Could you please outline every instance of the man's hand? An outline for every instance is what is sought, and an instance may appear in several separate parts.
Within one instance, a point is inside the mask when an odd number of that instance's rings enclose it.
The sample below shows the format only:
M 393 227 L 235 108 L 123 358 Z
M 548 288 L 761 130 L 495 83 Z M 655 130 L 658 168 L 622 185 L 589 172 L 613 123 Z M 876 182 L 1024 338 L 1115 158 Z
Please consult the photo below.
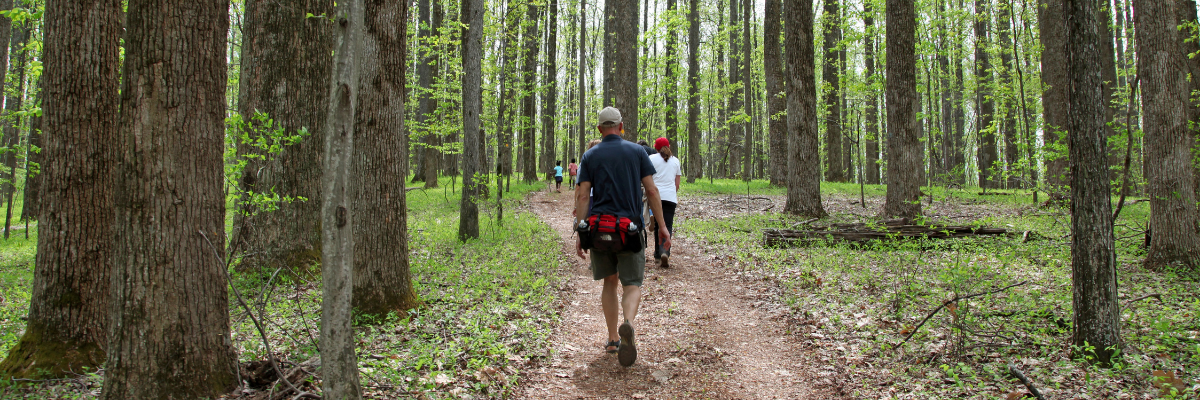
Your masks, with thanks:
M 667 228 L 665 226 L 658 228 L 657 232 L 660 242 L 660 246 L 664 249 L 669 251 L 672 245 L 671 240 L 671 234 Z
M 586 255 L 586 250 L 582 249 L 580 241 L 580 240 L 577 236 L 576 240 L 575 247 L 577 254 L 581 259 L 586 260 L 587 260 Z

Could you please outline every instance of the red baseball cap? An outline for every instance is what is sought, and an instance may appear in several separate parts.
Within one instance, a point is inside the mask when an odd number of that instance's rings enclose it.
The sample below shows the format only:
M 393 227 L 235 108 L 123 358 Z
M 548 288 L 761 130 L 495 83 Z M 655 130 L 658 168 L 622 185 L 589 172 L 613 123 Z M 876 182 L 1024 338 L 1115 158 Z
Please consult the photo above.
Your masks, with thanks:
M 670 145 L 668 139 L 664 138 L 665 137 L 660 137 L 655 140 L 654 147 L 656 150 L 660 150 L 663 147 L 668 146 Z

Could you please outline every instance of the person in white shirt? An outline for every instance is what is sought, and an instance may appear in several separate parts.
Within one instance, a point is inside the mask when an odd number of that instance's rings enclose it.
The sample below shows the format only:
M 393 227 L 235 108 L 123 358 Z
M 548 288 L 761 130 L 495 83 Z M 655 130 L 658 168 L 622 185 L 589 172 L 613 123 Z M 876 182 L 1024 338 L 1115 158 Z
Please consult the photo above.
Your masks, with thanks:
M 674 232 L 673 221 L 675 212 L 678 202 L 677 195 L 680 185 L 682 172 L 679 159 L 674 157 L 668 139 L 661 137 L 654 141 L 654 146 L 658 153 L 649 156 L 656 172 L 653 177 L 661 199 L 663 216 L 668 232 Z M 655 235 L 655 258 L 659 260 L 659 267 L 664 268 L 669 268 L 669 248 L 662 247 Z

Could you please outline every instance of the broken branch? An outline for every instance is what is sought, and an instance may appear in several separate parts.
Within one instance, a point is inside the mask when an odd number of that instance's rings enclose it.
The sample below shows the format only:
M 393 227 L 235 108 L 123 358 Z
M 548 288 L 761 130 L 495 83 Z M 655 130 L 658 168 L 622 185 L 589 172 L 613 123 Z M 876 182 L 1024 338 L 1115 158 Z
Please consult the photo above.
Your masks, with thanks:
M 1026 386 L 1035 397 L 1040 400 L 1046 400 L 1046 398 L 1042 395 L 1028 378 L 1019 370 L 1015 366 L 1015 364 L 1008 364 L 1008 369 L 1011 374 L 1021 381 L 1022 384 Z
M 956 296 L 953 298 L 944 302 L 928 314 L 925 317 L 916 327 L 914 327 L 907 337 L 896 346 L 898 348 L 912 338 L 925 323 L 939 311 L 949 305 L 959 301 L 990 294 L 1001 292 L 1014 287 L 1027 284 L 1030 281 L 1023 281 L 999 289 L 962 296 Z

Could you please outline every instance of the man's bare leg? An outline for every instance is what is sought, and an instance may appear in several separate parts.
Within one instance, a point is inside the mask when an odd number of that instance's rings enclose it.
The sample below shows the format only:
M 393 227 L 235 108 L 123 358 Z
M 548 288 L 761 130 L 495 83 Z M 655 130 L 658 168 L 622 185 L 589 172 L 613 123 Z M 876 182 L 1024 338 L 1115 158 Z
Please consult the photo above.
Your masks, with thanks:
M 618 331 L 620 307 L 618 300 L 618 293 L 620 289 L 620 282 L 617 273 L 605 278 L 601 295 L 602 306 L 608 331 L 608 341 L 615 341 L 619 340 Z
M 623 286 L 623 295 L 621 301 L 625 320 L 633 324 L 637 314 L 641 299 L 641 287 L 633 285 Z M 614 333 L 616 332 L 616 328 L 614 327 L 610 329 Z

